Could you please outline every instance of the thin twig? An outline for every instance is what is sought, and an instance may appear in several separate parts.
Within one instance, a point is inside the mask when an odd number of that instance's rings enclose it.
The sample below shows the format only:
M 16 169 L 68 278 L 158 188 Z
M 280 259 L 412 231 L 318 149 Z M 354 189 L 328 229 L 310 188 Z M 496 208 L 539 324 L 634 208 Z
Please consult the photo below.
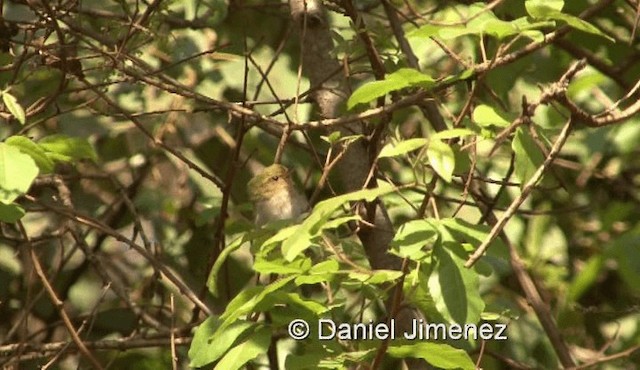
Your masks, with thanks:
M 32 244 L 22 222 L 18 222 L 18 225 L 26 241 L 29 248 L 30 257 L 36 272 L 49 296 L 51 300 L 51 302 L 58 312 L 73 341 L 83 355 L 87 358 L 94 368 L 102 370 L 102 366 L 84 344 L 82 339 L 79 336 L 63 306 L 64 306 L 63 302 L 58 298 L 56 293 L 46 276 Z
M 494 226 L 489 234 L 482 243 L 468 259 L 465 263 L 465 267 L 470 268 L 484 255 L 490 244 L 498 235 L 502 231 L 506 224 L 526 199 L 547 169 L 553 161 L 563 146 L 570 132 L 573 120 L 569 119 L 563 128 L 558 138 L 551 149 L 548 156 L 540 167 L 536 171 L 523 188 L 521 193 L 510 205 L 502 216 Z

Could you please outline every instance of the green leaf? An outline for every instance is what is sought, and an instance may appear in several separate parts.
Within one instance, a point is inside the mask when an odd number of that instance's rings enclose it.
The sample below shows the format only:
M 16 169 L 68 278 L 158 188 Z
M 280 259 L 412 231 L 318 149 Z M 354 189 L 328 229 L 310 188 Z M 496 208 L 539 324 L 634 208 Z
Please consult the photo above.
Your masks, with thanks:
M 434 267 L 428 281 L 429 290 L 438 311 L 446 320 L 460 324 L 476 323 L 480 320 L 480 316 L 484 309 L 484 303 L 480 296 L 479 289 L 479 277 L 473 269 L 464 269 L 464 261 L 459 257 L 441 245 L 435 245 L 433 253 Z
M 494 126 L 503 128 L 509 126 L 511 121 L 504 112 L 499 112 L 493 107 L 486 105 L 478 105 L 474 110 L 472 114 L 472 118 L 474 122 L 478 124 L 480 127 L 487 128 Z
M 310 274 L 315 274 L 334 273 L 338 271 L 339 269 L 339 263 L 335 260 L 331 259 L 329 260 L 323 261 L 316 264 L 307 272 Z
M 640 253 L 638 253 L 638 245 L 640 245 L 640 226 L 636 227 L 615 238 L 606 249 L 606 253 L 608 257 L 612 257 L 616 263 L 616 270 L 629 289 L 636 294 L 640 294 Z
M 420 342 L 420 343 L 405 345 L 395 345 L 389 346 L 387 352 L 390 356 L 398 358 L 418 358 L 423 359 L 435 367 L 445 369 L 452 369 L 475 370 L 475 365 L 467 353 L 463 350 L 455 348 L 447 344 L 427 342 Z
M 49 173 L 53 171 L 55 165 L 53 161 L 46 155 L 46 151 L 36 143 L 24 136 L 15 135 L 8 138 L 5 142 L 7 144 L 17 148 L 22 152 L 30 156 L 36 163 L 42 173 Z
M 284 241 L 282 245 L 282 251 L 287 261 L 292 261 L 300 254 L 310 246 L 313 238 L 317 237 L 326 225 L 328 220 L 335 211 L 341 206 L 350 202 L 362 200 L 370 202 L 378 197 L 395 190 L 395 188 L 389 185 L 384 186 L 381 182 L 379 187 L 374 189 L 365 189 L 331 198 L 318 203 L 313 209 L 310 214 L 303 222 L 300 226 L 297 232 Z
M 530 18 L 524 17 L 519 18 L 513 21 L 505 21 L 500 19 L 490 10 L 488 10 L 484 4 L 472 4 L 468 9 L 468 13 L 465 18 L 471 18 L 471 21 L 462 26 L 439 25 L 439 26 L 428 24 L 408 33 L 406 37 L 432 38 L 430 37 L 438 36 L 443 39 L 448 40 L 467 35 L 488 35 L 501 40 L 507 37 L 522 34 L 532 38 L 544 37 L 542 33 L 535 30 L 554 24 L 547 22 L 530 22 Z
M 333 131 L 329 136 L 321 136 L 321 139 L 332 145 L 338 142 L 338 141 L 341 137 L 341 132 L 337 131 Z
M 563 9 L 564 5 L 564 0 L 526 0 L 525 3 L 525 7 L 538 7 L 543 6 L 557 11 L 561 11 Z
M 481 33 L 479 32 L 481 31 L 472 29 L 462 26 L 448 26 L 450 27 L 445 27 L 440 30 L 437 35 L 446 40 L 451 40 L 462 36 Z
M 489 233 L 491 228 L 487 225 L 483 224 L 476 224 L 470 223 L 459 218 L 445 218 L 438 221 L 444 227 L 440 229 L 440 233 L 443 243 L 450 247 L 453 245 L 461 246 L 459 249 L 450 249 L 462 259 L 468 258 L 468 254 L 474 250 L 474 245 L 477 246 L 485 240 Z M 484 276 L 490 276 L 493 272 L 493 268 L 484 259 L 480 259 L 473 267 L 478 273 Z M 500 238 L 496 238 L 490 245 L 490 251 L 501 250 L 506 250 L 506 247 Z
M 255 322 L 241 321 L 237 321 L 233 323 L 224 331 L 216 335 L 216 331 L 222 322 L 216 317 L 209 317 L 199 325 L 195 332 L 188 354 L 191 367 L 201 367 L 211 363 L 219 359 L 233 345 L 248 332 L 257 326 Z
M 282 289 L 295 278 L 295 275 L 291 275 L 280 279 L 266 286 L 260 286 L 249 288 L 244 290 L 231 300 L 227 306 L 225 311 L 220 317 L 223 322 L 216 332 L 221 332 L 227 328 L 230 324 L 234 322 L 240 317 L 256 310 L 258 305 L 262 304 L 271 294 Z
M 473 68 L 469 68 L 457 74 L 448 76 L 443 79 L 437 84 L 441 86 L 444 85 L 450 85 L 454 83 L 455 82 L 465 80 L 475 75 L 475 72 Z
M 455 238 L 450 241 L 481 243 L 488 235 L 490 231 L 490 227 L 483 224 L 473 224 L 459 218 L 444 218 L 439 220 L 441 225 L 445 226 L 448 231 L 452 233 L 452 237 Z
M 16 204 L 5 204 L 0 201 L 0 222 L 13 223 L 17 221 L 22 218 L 26 214 L 23 208 Z
M 555 20 L 564 22 L 571 27 L 581 31 L 589 33 L 603 37 L 615 43 L 615 40 L 607 35 L 591 24 L 577 17 L 562 12 L 556 7 L 552 6 L 546 1 L 535 0 L 537 1 L 526 1 L 525 4 L 528 14 L 535 19 L 548 20 Z M 555 2 L 549 2 L 553 4 Z
M 271 330 L 267 327 L 263 327 L 257 331 L 243 342 L 237 345 L 226 354 L 214 368 L 217 370 L 235 370 L 240 368 L 248 362 L 254 359 L 258 356 L 267 352 L 271 341 Z
M 531 136 L 524 128 L 520 127 L 516 131 L 515 137 L 512 143 L 512 148 L 515 154 L 515 174 L 521 182 L 521 186 L 524 186 L 531 178 L 544 161 L 544 157 L 540 150 Z
M 2 98 L 5 105 L 9 112 L 23 125 L 26 123 L 26 115 L 24 110 L 15 97 L 6 91 L 2 91 Z
M 349 98 L 347 102 L 347 108 L 350 110 L 357 105 L 370 102 L 377 98 L 385 95 L 393 91 L 415 86 L 428 87 L 435 85 L 435 80 L 429 76 L 422 73 L 414 69 L 408 68 L 403 68 L 386 76 L 385 80 L 369 82 L 363 85 L 355 91 Z
M 305 350 L 304 354 L 298 354 L 295 352 L 288 354 L 285 359 L 285 364 L 284 369 L 291 370 L 300 370 L 317 369 L 321 368 L 318 366 L 319 362 L 330 355 L 324 350 L 315 346 L 310 346 L 311 348 Z
M 442 131 L 438 132 L 430 137 L 437 139 L 444 140 L 461 137 L 466 136 L 472 136 L 477 134 L 473 131 L 468 129 L 455 128 L 453 129 L 449 129 Z
M 0 202 L 7 204 L 11 203 L 19 196 L 26 193 L 30 187 L 34 179 L 38 176 L 39 170 L 34 160 L 28 155 L 23 153 L 18 149 L 10 145 L 4 143 L 0 143 Z
M 392 270 L 373 270 L 371 274 L 356 272 L 351 272 L 348 277 L 364 283 L 373 285 L 396 281 L 402 275 L 402 271 Z
M 544 35 L 539 29 L 551 27 L 555 26 L 555 21 L 549 20 L 534 21 L 529 17 L 524 16 L 516 19 L 511 22 L 514 27 L 519 30 L 523 36 L 527 36 L 535 41 L 544 41 Z
M 262 243 L 260 245 L 261 249 L 272 244 L 278 243 L 288 239 L 293 235 L 298 232 L 300 225 L 298 224 L 294 224 L 281 229 L 272 236 Z M 282 223 L 286 223 L 287 219 Z
M 292 305 L 296 306 L 305 310 L 312 315 L 319 316 L 325 313 L 329 310 L 328 306 L 320 303 L 313 300 L 309 300 L 305 299 L 297 293 L 275 292 L 274 296 L 278 302 L 278 304 L 285 304 Z
M 595 255 L 589 259 L 583 268 L 578 273 L 570 285 L 567 294 L 569 302 L 575 302 L 582 297 L 582 296 L 596 281 L 604 265 L 604 259 L 602 255 Z
M 410 38 L 414 37 L 425 38 L 429 38 L 438 34 L 438 33 L 443 26 L 436 25 L 430 24 L 426 24 L 416 29 L 411 31 L 406 34 L 406 37 Z
M 361 217 L 357 215 L 348 215 L 346 216 L 339 217 L 330 220 L 325 223 L 322 228 L 324 230 L 328 230 L 337 228 L 342 225 L 352 221 L 360 221 Z
M 453 151 L 449 145 L 437 139 L 431 139 L 427 151 L 427 156 L 429 163 L 439 176 L 443 178 L 447 183 L 451 182 L 453 173 L 455 168 L 455 156 Z
M 407 153 L 423 147 L 428 144 L 428 139 L 420 138 L 414 138 L 402 141 L 396 143 L 389 143 L 384 146 L 377 157 L 381 158 L 390 157 L 395 157 L 403 155 Z
M 97 162 L 97 155 L 90 143 L 86 139 L 82 138 L 71 137 L 59 134 L 48 136 L 39 141 L 39 145 L 47 151 L 47 155 L 54 160 L 66 162 L 82 159 L 90 159 Z
M 264 232 L 260 230 L 248 233 L 247 233 L 237 238 L 226 247 L 225 247 L 216 260 L 214 264 L 211 269 L 211 271 L 207 280 L 207 287 L 209 291 L 214 297 L 218 297 L 219 293 L 218 291 L 217 278 L 220 271 L 224 263 L 227 259 L 229 255 L 238 249 L 245 243 L 255 238 L 257 234 L 264 234 Z
M 301 274 L 310 269 L 312 264 L 310 259 L 304 258 L 299 259 L 292 262 L 288 262 L 283 259 L 267 260 L 257 257 L 253 265 L 253 269 L 257 272 L 263 274 L 271 274 L 273 273 L 282 275 L 293 274 Z
M 420 219 L 407 222 L 401 225 L 391 243 L 391 252 L 403 258 L 408 258 L 412 260 L 419 261 L 427 258 L 430 254 L 430 250 L 439 238 L 439 232 L 437 226 L 433 224 L 430 220 L 424 220 Z
M 295 278 L 295 283 L 298 286 L 308 284 L 316 284 L 320 282 L 331 281 L 339 269 L 339 264 L 336 260 L 330 259 L 319 263 L 313 266 L 310 270 L 306 272 L 306 275 L 301 275 Z

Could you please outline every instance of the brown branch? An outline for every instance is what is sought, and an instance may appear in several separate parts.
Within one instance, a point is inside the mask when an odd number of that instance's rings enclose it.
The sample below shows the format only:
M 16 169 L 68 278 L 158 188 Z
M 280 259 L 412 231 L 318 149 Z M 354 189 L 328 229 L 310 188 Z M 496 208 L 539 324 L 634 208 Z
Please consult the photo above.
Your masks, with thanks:
M 564 93 L 553 98 L 569 110 L 574 118 L 578 121 L 590 127 L 602 127 L 619 123 L 632 117 L 640 112 L 640 99 L 635 101 L 633 104 L 622 111 L 618 112 L 610 112 L 607 116 L 597 117 L 586 112 L 572 102 Z
M 14 357 L 12 361 L 28 360 L 41 357 L 45 357 L 55 352 L 65 349 L 69 351 L 78 351 L 79 349 L 75 342 L 61 341 L 41 344 L 29 343 L 19 343 L 0 346 L 0 357 L 5 358 L 15 355 L 22 351 L 23 354 L 18 357 Z M 86 341 L 82 342 L 87 349 L 92 350 L 125 351 L 140 348 L 165 347 L 171 344 L 172 339 L 171 336 L 156 336 L 148 338 L 127 338 L 93 341 Z M 177 346 L 183 346 L 188 345 L 192 342 L 192 337 L 175 337 L 172 342 Z
M 482 243 L 468 259 L 465 263 L 465 267 L 470 268 L 484 255 L 490 244 L 502 231 L 506 224 L 526 199 L 547 169 L 551 164 L 563 146 L 570 132 L 573 120 L 569 119 L 560 134 L 542 165 L 536 171 L 523 188 L 520 194 L 512 202 L 505 212 L 495 224 L 489 234 Z
M 569 370 L 578 370 L 587 369 L 602 363 L 608 362 L 619 359 L 629 357 L 635 353 L 635 352 L 640 350 L 640 345 L 636 345 L 620 352 L 610 355 L 601 357 L 587 363 L 569 368 Z
M 157 138 L 148 130 L 144 126 L 139 120 L 116 103 L 100 90 L 92 87 L 88 82 L 83 81 L 88 87 L 106 103 L 113 108 L 119 111 L 137 127 L 153 144 L 158 146 L 167 152 L 171 154 L 187 165 L 191 169 L 210 181 L 222 190 L 224 185 L 221 179 L 214 174 L 211 174 L 206 171 L 179 151 L 166 144 L 163 140 Z
M 577 45 L 564 39 L 557 39 L 553 43 L 563 49 L 577 59 L 586 59 L 589 64 L 608 76 L 624 89 L 629 89 L 628 81 L 622 75 L 615 67 L 611 66 L 601 59 L 591 51 L 581 48 Z
M 84 344 L 64 308 L 64 303 L 58 298 L 56 293 L 46 276 L 34 249 L 33 245 L 30 243 L 30 239 L 22 222 L 18 222 L 18 225 L 27 243 L 29 249 L 30 257 L 36 272 L 47 292 L 50 298 L 51 302 L 58 312 L 69 334 L 81 353 L 87 358 L 94 368 L 99 369 L 103 369 L 102 365 L 97 360 Z
M 490 157 L 497 149 L 510 135 L 518 127 L 535 114 L 535 112 L 540 105 L 546 104 L 559 97 L 564 96 L 570 82 L 580 70 L 584 69 L 586 65 L 586 61 L 584 59 L 578 61 L 570 66 L 567 71 L 563 74 L 559 80 L 543 90 L 543 91 L 539 98 L 534 103 L 527 103 L 526 97 L 523 97 L 522 112 L 520 116 L 516 119 L 506 128 L 497 135 L 496 134 L 495 143 L 490 151 Z
M 344 0 L 343 4 L 347 14 L 351 19 L 353 26 L 365 49 L 376 80 L 383 80 L 386 73 L 384 65 L 367 29 L 363 16 L 358 13 L 351 0 Z
M 99 221 L 88 216 L 82 215 L 74 211 L 40 202 L 30 195 L 25 195 L 25 198 L 35 203 L 39 204 L 45 208 L 58 214 L 68 218 L 73 221 L 96 229 L 127 245 L 133 249 L 146 259 L 149 263 L 178 288 L 178 290 L 196 305 L 201 310 L 211 316 L 211 311 L 207 305 L 201 301 L 195 293 L 165 265 L 156 260 L 154 256 L 142 246 L 127 238 L 115 230 Z

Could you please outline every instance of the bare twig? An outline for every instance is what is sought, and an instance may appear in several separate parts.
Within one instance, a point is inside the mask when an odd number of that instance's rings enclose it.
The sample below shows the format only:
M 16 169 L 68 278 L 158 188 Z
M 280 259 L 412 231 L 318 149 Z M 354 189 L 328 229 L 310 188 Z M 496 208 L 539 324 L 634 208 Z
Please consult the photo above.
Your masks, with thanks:
M 167 267 L 163 264 L 155 259 L 143 246 L 139 245 L 132 240 L 124 236 L 120 233 L 99 221 L 87 216 L 81 215 L 73 211 L 43 203 L 32 197 L 27 195 L 26 198 L 58 214 L 66 217 L 75 222 L 95 228 L 117 240 L 129 246 L 135 250 L 147 260 L 152 266 L 158 270 L 171 282 L 177 287 L 182 294 L 183 294 L 204 312 L 210 316 L 211 311 L 207 305 L 203 303 L 193 291 Z
M 522 189 L 521 193 L 510 205 L 494 226 L 489 234 L 482 243 L 468 259 L 465 263 L 465 267 L 470 268 L 484 255 L 490 244 L 498 235 L 503 229 L 506 224 L 529 195 L 544 173 L 553 161 L 561 149 L 569 135 L 573 120 L 569 119 L 563 128 L 560 134 L 542 165 L 536 171 Z
M 17 223 L 28 245 L 30 257 L 36 272 L 47 292 L 53 305 L 58 312 L 73 341 L 83 355 L 87 358 L 94 368 L 99 369 L 103 369 L 102 366 L 85 345 L 73 325 L 69 316 L 64 308 L 64 303 L 58 298 L 56 293 L 46 276 L 27 233 L 21 221 Z

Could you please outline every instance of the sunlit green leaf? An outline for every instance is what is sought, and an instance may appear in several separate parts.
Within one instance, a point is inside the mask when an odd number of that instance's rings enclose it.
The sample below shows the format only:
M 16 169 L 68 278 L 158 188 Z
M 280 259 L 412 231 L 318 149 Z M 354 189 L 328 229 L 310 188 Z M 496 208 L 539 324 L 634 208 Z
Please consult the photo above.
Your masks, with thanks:
M 464 325 L 466 323 L 476 323 L 480 320 L 480 316 L 484 309 L 484 304 L 479 292 L 479 279 L 477 273 L 472 269 L 464 269 L 464 261 L 444 247 L 436 244 L 433 254 L 434 268 L 428 282 L 429 291 L 440 314 L 449 321 Z
M 97 162 L 97 155 L 91 144 L 84 138 L 72 137 L 59 134 L 61 135 L 55 135 L 47 136 L 38 142 L 41 147 L 47 151 L 47 155 L 51 157 L 53 160 L 67 162 L 82 159 L 89 159 Z
M 359 272 L 353 272 L 349 274 L 349 277 L 358 281 L 369 284 L 379 284 L 396 281 L 402 275 L 402 271 L 390 270 L 373 270 L 372 274 L 367 274 Z
M 39 168 L 42 173 L 48 173 L 53 171 L 55 163 L 46 155 L 46 151 L 36 143 L 30 139 L 24 136 L 19 136 L 15 135 L 8 138 L 5 142 L 7 144 L 13 146 L 17 148 L 22 152 L 29 155 L 35 162 Z
M 39 170 L 34 160 L 28 155 L 21 152 L 18 148 L 4 143 L 0 143 L 0 202 L 7 204 L 11 203 L 19 196 L 26 193 L 29 189 L 32 183 L 39 173 Z
M 326 224 L 328 220 L 335 211 L 342 206 L 350 202 L 360 200 L 371 201 L 394 190 L 393 186 L 385 185 L 381 182 L 379 187 L 374 189 L 365 189 L 331 198 L 318 203 L 313 209 L 310 214 L 303 222 L 297 232 L 292 235 L 282 243 L 282 250 L 285 257 L 289 262 L 294 259 L 311 245 L 311 240 L 316 237 Z
M 536 38 L 543 37 L 542 32 L 536 30 L 547 26 L 553 25 L 553 23 L 545 22 L 530 22 L 531 18 L 522 17 L 512 21 L 505 21 L 500 19 L 490 10 L 483 4 L 472 4 L 468 9 L 469 13 L 467 17 L 472 19 L 464 25 L 436 25 L 430 24 L 424 25 L 408 33 L 407 37 L 427 38 L 435 36 L 447 40 L 467 35 L 488 35 L 501 40 L 507 37 L 522 34 L 531 38 Z
M 430 250 L 439 238 L 439 233 L 437 228 L 431 221 L 421 219 L 407 222 L 401 225 L 391 243 L 391 252 L 403 258 L 408 258 L 414 260 L 421 260 L 425 258 L 430 254 Z
M 558 11 L 562 10 L 564 6 L 564 0 L 526 0 L 525 2 L 525 6 L 530 7 L 535 7 L 544 6 L 551 9 Z
M 390 345 L 387 352 L 390 356 L 398 358 L 418 358 L 423 359 L 433 366 L 443 369 L 457 369 L 472 370 L 476 368 L 474 363 L 469 356 L 464 350 L 458 349 L 444 343 L 422 342 L 404 345 Z
M 259 286 L 246 289 L 240 293 L 229 302 L 224 313 L 220 317 L 223 322 L 218 329 L 219 332 L 224 330 L 232 323 L 242 316 L 247 314 L 256 310 L 258 305 L 262 304 L 271 294 L 282 289 L 296 277 L 294 274 L 290 276 L 284 277 L 266 286 Z
M 474 110 L 472 116 L 473 121 L 477 123 L 479 126 L 484 127 L 496 126 L 499 127 L 506 127 L 510 125 L 510 121 L 505 113 L 497 111 L 496 108 L 486 105 L 478 105 Z
M 216 365 L 213 369 L 220 370 L 236 370 L 241 368 L 249 361 L 254 359 L 258 356 L 267 352 L 271 341 L 271 330 L 267 327 L 262 327 L 242 342 L 236 345 L 224 355 L 220 361 Z
M 431 24 L 425 24 L 416 29 L 409 32 L 405 35 L 409 38 L 413 37 L 428 38 L 437 35 L 440 30 L 443 26 Z
M 435 139 L 430 139 L 427 151 L 427 156 L 429 163 L 439 176 L 440 176 L 447 182 L 451 182 L 453 173 L 455 169 L 455 156 L 451 147 L 442 141 Z
M 475 132 L 472 131 L 467 129 L 457 128 L 453 128 L 455 129 L 449 129 L 442 131 L 438 132 L 430 137 L 433 139 L 438 139 L 443 140 L 461 137 L 475 135 Z
M 257 234 L 263 234 L 265 232 L 257 231 L 252 233 L 247 233 L 242 236 L 237 238 L 227 246 L 225 247 L 216 260 L 212 268 L 207 280 L 207 287 L 210 293 L 215 297 L 217 297 L 219 293 L 218 288 L 218 279 L 219 273 L 223 265 L 231 253 L 232 253 L 241 247 L 242 245 L 250 240 L 253 240 Z
M 386 95 L 392 91 L 399 90 L 404 88 L 417 86 L 424 87 L 429 87 L 435 85 L 435 80 L 429 76 L 422 73 L 414 69 L 408 68 L 403 68 L 386 76 L 385 80 L 369 82 L 363 85 L 355 91 L 349 98 L 347 102 L 348 110 L 359 104 L 370 102 L 379 97 Z
M 516 130 L 515 138 L 512 143 L 512 148 L 515 154 L 515 173 L 517 177 L 521 182 L 521 186 L 524 186 L 531 178 L 544 161 L 544 157 L 540 150 L 531 136 L 526 130 L 521 127 Z
M 23 126 L 26 122 L 26 115 L 24 110 L 15 97 L 6 91 L 2 91 L 1 95 L 6 108 Z
M 321 315 L 327 312 L 330 308 L 326 305 L 312 300 L 303 298 L 300 294 L 296 293 L 277 292 L 274 297 L 276 298 L 279 304 L 287 304 L 290 308 L 292 305 L 302 309 L 315 316 Z
M 423 147 L 427 145 L 429 139 L 421 138 L 413 138 L 394 143 L 386 144 L 380 152 L 378 156 L 380 158 L 401 156 L 407 153 Z
M 248 321 L 237 321 L 233 323 L 223 332 L 216 334 L 216 331 L 222 322 L 217 317 L 213 316 L 208 318 L 197 327 L 188 353 L 191 367 L 201 367 L 211 363 L 217 360 L 221 357 L 240 339 L 259 324 Z
M 525 4 L 528 14 L 535 19 L 548 20 L 556 20 L 561 21 L 578 30 L 603 37 L 611 41 L 615 41 L 615 40 L 601 31 L 596 27 L 590 23 L 580 18 L 561 12 L 560 9 L 553 8 L 550 3 L 556 3 L 547 1 L 541 2 L 540 0 L 530 1 L 531 0 L 525 2 Z
M 308 258 L 303 258 L 290 262 L 285 261 L 284 259 L 268 260 L 256 257 L 253 268 L 256 272 L 264 274 L 271 274 L 271 273 L 284 275 L 289 274 L 300 274 L 308 270 L 312 264 Z

